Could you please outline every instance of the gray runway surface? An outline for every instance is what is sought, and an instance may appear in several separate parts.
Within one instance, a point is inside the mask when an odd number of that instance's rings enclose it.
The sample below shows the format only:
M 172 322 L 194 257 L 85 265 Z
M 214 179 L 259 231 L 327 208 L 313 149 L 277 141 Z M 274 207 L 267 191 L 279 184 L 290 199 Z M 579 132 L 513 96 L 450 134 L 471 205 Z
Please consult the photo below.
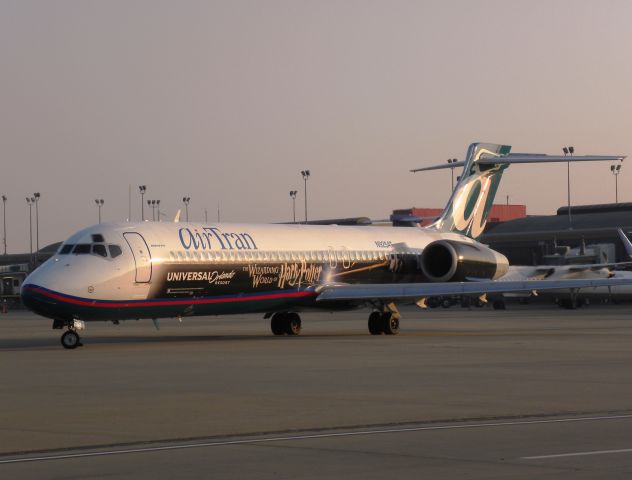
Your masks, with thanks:
M 83 347 L 71 352 L 61 349 L 58 331 L 51 331 L 49 322 L 22 311 L 0 316 L 0 478 L 449 478 L 630 478 L 632 471 L 632 307 L 594 307 L 574 311 L 519 307 L 502 312 L 489 309 L 405 310 L 402 335 L 371 337 L 366 332 L 366 312 L 303 315 L 304 334 L 297 338 L 272 338 L 267 323 L 259 315 L 163 321 L 158 333 L 148 321 L 120 324 L 88 324 Z

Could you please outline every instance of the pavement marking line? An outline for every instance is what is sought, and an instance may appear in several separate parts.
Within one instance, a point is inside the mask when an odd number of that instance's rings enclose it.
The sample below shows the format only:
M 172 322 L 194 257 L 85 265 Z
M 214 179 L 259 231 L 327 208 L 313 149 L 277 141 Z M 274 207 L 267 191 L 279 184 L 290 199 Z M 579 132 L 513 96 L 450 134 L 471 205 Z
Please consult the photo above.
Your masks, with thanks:
M 605 450 L 578 452 L 559 454 L 544 455 L 524 457 L 520 459 L 527 460 L 552 459 L 556 458 L 573 457 L 587 456 L 596 455 L 613 454 L 626 453 L 632 453 L 632 448 L 625 449 Z
M 145 447 L 88 452 L 17 458 L 0 460 L 0 465 L 22 463 L 94 457 L 99 457 L 138 453 L 143 453 L 197 448 L 256 444 L 314 439 L 361 436 L 395 433 L 483 428 L 492 427 L 517 426 L 594 421 L 625 419 L 632 419 L 632 413 L 624 415 L 582 417 L 551 419 L 478 423 L 449 425 L 436 425 L 417 427 L 408 427 L 385 429 L 366 430 L 283 436 L 260 438 L 179 444 L 150 447 Z

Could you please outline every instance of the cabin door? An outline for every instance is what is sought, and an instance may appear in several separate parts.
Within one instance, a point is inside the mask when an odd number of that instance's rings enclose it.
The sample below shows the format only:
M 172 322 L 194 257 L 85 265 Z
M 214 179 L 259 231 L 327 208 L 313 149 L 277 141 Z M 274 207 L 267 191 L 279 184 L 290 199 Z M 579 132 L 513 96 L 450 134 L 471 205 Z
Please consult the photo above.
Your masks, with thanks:
M 138 283 L 150 283 L 152 271 L 151 256 L 148 246 L 143 237 L 138 233 L 132 232 L 124 233 L 124 237 L 132 251 L 135 262 L 136 274 L 135 281 Z

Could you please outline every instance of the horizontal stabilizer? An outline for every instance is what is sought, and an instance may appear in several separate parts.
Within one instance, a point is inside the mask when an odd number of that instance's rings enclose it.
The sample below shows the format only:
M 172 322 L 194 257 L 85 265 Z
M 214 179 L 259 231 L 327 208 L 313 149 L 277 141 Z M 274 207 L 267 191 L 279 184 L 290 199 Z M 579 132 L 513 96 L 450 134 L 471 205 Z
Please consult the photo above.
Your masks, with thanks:
M 537 154 L 522 154 L 517 153 L 503 156 L 493 157 L 483 157 L 479 159 L 477 163 L 484 165 L 517 164 L 520 163 L 544 163 L 567 162 L 594 161 L 622 161 L 627 157 L 622 155 L 594 155 L 572 156 Z
M 435 166 L 426 167 L 415 169 L 410 170 L 410 172 L 414 172 L 434 170 L 445 169 L 450 168 L 450 169 L 458 167 L 462 167 L 465 165 L 465 161 L 458 161 L 458 162 L 435 165 Z
M 475 162 L 482 165 L 506 165 L 524 163 L 545 163 L 568 162 L 595 161 L 622 161 L 627 157 L 623 155 L 594 155 L 572 156 L 537 154 L 526 154 L 517 153 L 508 155 L 494 156 L 482 156 Z M 461 167 L 465 165 L 465 161 L 457 161 L 459 162 L 441 164 L 428 167 L 419 168 L 410 170 L 410 172 L 416 172 L 445 169 L 449 169 L 457 167 Z
M 423 297 L 455 295 L 467 295 L 488 293 L 527 292 L 536 290 L 573 289 L 591 288 L 624 285 L 632 285 L 632 279 L 615 278 L 607 279 L 585 279 L 551 280 L 503 281 L 457 282 L 384 284 L 326 285 L 320 287 L 317 301 L 354 301 L 385 300 L 416 300 Z

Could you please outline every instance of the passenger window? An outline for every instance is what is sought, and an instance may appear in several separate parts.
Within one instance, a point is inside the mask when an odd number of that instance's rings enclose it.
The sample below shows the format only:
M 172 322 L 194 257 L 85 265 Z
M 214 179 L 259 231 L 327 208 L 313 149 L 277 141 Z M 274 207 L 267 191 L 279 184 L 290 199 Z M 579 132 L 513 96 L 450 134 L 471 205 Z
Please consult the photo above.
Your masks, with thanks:
M 72 250 L 74 246 L 74 244 L 67 244 L 63 245 L 59 252 L 61 254 L 69 254 Z
M 111 258 L 115 258 L 121 255 L 123 253 L 122 252 L 121 248 L 117 245 L 110 245 L 108 246 Z
M 106 246 L 102 244 L 96 244 L 92 246 L 92 253 L 103 257 L 107 257 L 107 255 Z
M 89 254 L 91 250 L 91 245 L 89 244 L 77 244 L 74 248 L 72 252 L 74 254 Z
M 178 257 L 179 262 L 180 261 L 184 261 L 184 256 L 182 251 L 178 251 L 177 253 Z

